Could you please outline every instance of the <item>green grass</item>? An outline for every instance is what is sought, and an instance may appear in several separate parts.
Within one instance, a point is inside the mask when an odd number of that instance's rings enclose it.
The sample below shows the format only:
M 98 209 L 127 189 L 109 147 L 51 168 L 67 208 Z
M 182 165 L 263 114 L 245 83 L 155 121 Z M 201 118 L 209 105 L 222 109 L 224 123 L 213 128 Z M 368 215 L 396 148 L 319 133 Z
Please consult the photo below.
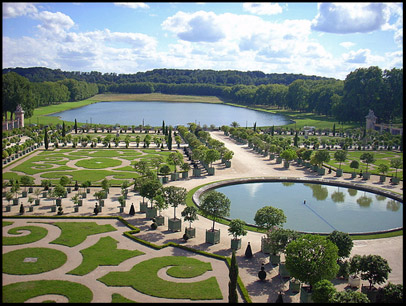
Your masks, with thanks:
M 109 176 L 113 177 L 112 183 L 115 185 L 121 185 L 124 180 L 131 180 L 140 176 L 135 171 L 133 167 L 135 162 L 141 160 L 149 161 L 153 157 L 159 155 L 164 158 L 164 163 L 167 163 L 167 158 L 172 151 L 163 151 L 151 149 L 69 149 L 61 149 L 57 151 L 44 151 L 16 166 L 12 167 L 3 173 L 3 178 L 8 180 L 11 179 L 19 179 L 22 175 L 15 173 L 20 172 L 29 175 L 40 174 L 41 179 L 51 179 L 52 183 L 56 184 L 62 176 L 66 176 L 72 179 L 73 183 L 76 181 L 80 184 L 85 181 L 90 180 L 93 186 L 99 185 L 103 179 Z M 80 170 L 67 166 L 68 161 L 76 161 L 76 165 L 87 169 Z M 120 167 L 122 160 L 130 160 L 130 166 Z M 114 170 L 102 170 L 108 167 L 119 167 Z M 174 166 L 170 165 L 170 169 L 174 172 Z M 116 157 L 120 159 L 112 159 L 111 157 Z M 151 169 L 155 170 L 155 166 Z
M 381 174 L 378 169 L 378 164 L 386 164 L 390 167 L 390 160 L 394 158 L 403 158 L 403 153 L 396 152 L 390 151 L 367 151 L 373 154 L 375 158 L 375 162 L 368 165 L 368 172 L 377 175 Z M 366 151 L 348 151 L 347 158 L 345 162 L 341 163 L 341 169 L 345 172 L 350 173 L 354 172 L 354 169 L 350 168 L 349 166 L 352 160 L 357 160 L 359 163 L 359 168 L 355 170 L 355 171 L 359 173 L 361 169 L 365 173 L 367 164 L 361 161 L 360 156 Z M 334 159 L 334 155 L 335 151 L 329 151 L 330 156 L 330 160 L 327 164 L 336 168 L 339 168 L 339 163 Z M 396 169 L 390 168 L 386 174 L 386 175 L 391 176 L 391 175 L 395 176 Z M 397 169 L 397 177 L 403 179 L 403 169 Z
M 90 247 L 86 249 L 80 251 L 83 257 L 81 265 L 67 273 L 69 274 L 82 275 L 87 274 L 95 269 L 101 265 L 106 266 L 119 265 L 123 261 L 130 258 L 144 254 L 143 252 L 136 250 L 117 249 L 118 242 L 110 236 L 100 238 L 98 242 Z
M 137 303 L 137 302 L 126 298 L 121 295 L 117 293 L 113 293 L 115 294 L 112 294 L 112 299 L 111 303 Z
M 151 296 L 176 299 L 208 300 L 217 299 L 222 299 L 221 291 L 215 277 L 211 277 L 205 280 L 191 283 L 180 283 L 167 281 L 162 279 L 157 276 L 157 272 L 161 269 L 168 266 L 180 267 L 171 271 L 177 275 L 188 275 L 197 276 L 211 269 L 211 265 L 200 261 L 194 258 L 179 256 L 166 256 L 147 260 L 137 264 L 130 271 L 120 272 L 111 272 L 100 278 L 98 280 L 109 286 L 131 286 L 136 290 Z
M 70 247 L 76 246 L 84 241 L 89 235 L 93 235 L 118 230 L 109 224 L 99 225 L 94 222 L 54 222 L 52 224 L 60 228 L 62 232 L 60 236 L 56 239 L 49 243 L 64 245 Z
M 123 163 L 119 160 L 118 160 L 110 158 L 92 158 L 90 159 L 84 159 L 80 160 L 75 164 L 76 166 L 85 168 L 90 169 L 101 169 L 111 167 L 115 167 L 120 165 Z
M 89 288 L 81 284 L 68 281 L 56 280 L 40 280 L 36 281 L 20 282 L 3 286 L 2 293 L 2 303 L 22 303 L 31 298 L 48 294 L 62 295 L 68 298 L 70 303 L 90 303 L 93 298 L 93 293 Z
M 15 275 L 23 275 L 38 274 L 50 271 L 60 267 L 67 262 L 67 257 L 65 253 L 61 251 L 53 249 L 47 248 L 24 248 L 16 250 L 3 254 L 3 273 Z M 24 258 L 37 258 L 37 262 L 24 262 Z
M 20 226 L 22 227 L 17 227 L 13 228 L 8 231 L 8 234 L 15 235 L 21 234 L 20 233 L 20 231 L 30 231 L 29 235 L 19 236 L 14 237 L 4 236 L 2 237 L 3 243 L 3 245 L 17 245 L 30 243 L 38 241 L 47 236 L 48 232 L 48 230 L 42 227 L 36 226 Z M 4 223 L 3 221 L 3 225 L 4 227 Z

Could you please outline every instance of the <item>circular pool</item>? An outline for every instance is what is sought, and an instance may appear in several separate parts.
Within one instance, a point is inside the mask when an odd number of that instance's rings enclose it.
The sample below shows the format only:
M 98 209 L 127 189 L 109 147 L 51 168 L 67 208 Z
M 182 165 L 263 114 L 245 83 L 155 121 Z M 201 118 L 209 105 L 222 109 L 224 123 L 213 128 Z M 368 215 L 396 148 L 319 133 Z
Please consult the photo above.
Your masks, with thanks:
M 273 180 L 259 179 L 244 179 L 219 182 L 205 186 L 197 191 L 193 199 L 197 205 L 200 197 L 206 190 L 215 190 L 226 195 L 231 200 L 230 219 L 240 219 L 249 224 L 255 225 L 254 216 L 258 209 L 265 206 L 273 206 L 283 210 L 287 218 L 284 228 L 296 230 L 301 232 L 318 233 L 330 233 L 335 230 L 350 233 L 371 233 L 388 231 L 403 228 L 403 200 L 398 196 L 378 190 L 373 190 L 358 186 L 342 183 L 334 183 L 314 180 L 292 179 Z

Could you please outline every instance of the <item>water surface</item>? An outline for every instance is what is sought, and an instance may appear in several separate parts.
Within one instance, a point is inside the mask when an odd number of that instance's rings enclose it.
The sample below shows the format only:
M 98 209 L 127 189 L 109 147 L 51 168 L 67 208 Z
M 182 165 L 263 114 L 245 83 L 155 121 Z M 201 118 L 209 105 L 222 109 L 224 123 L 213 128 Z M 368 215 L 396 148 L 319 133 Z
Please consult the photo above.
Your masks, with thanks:
M 220 187 L 215 189 L 224 194 L 231 200 L 230 219 L 239 218 L 250 224 L 255 224 L 254 218 L 257 210 L 265 206 L 272 206 L 282 209 L 287 218 L 287 222 L 282 227 L 305 232 L 329 233 L 335 230 L 351 233 L 382 231 L 396 228 L 403 227 L 403 204 L 390 198 L 372 193 L 349 188 L 317 184 L 282 182 L 265 182 L 261 183 L 255 182 Z
M 244 126 L 252 127 L 256 121 L 256 126 L 281 126 L 292 122 L 284 116 L 274 114 L 221 104 L 172 102 L 149 102 L 127 101 L 119 102 L 101 102 L 92 104 L 79 108 L 52 114 L 52 116 L 58 116 L 65 121 L 75 121 L 84 123 L 103 124 L 117 124 L 131 126 L 137 126 L 141 124 L 153 126 L 162 126 L 163 119 L 166 125 L 182 125 L 187 126 L 188 123 L 205 124 L 209 126 L 213 124 L 217 127 L 224 125 L 229 125 L 235 120 L 240 126 Z

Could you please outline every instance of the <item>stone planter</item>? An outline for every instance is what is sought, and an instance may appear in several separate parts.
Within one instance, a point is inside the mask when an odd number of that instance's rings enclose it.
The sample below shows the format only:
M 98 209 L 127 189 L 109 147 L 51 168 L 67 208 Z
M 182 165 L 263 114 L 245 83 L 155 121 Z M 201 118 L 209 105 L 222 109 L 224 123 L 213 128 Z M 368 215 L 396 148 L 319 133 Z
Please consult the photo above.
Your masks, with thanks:
M 386 178 L 386 176 L 384 175 L 380 175 L 380 182 L 383 183 L 385 182 Z
M 280 261 L 280 255 L 275 254 L 271 254 L 270 257 L 270 263 L 275 266 L 278 265 L 279 265 Z
M 271 153 L 269 156 L 270 161 L 271 160 L 275 159 L 275 154 Z
M 168 183 L 169 179 L 167 176 L 163 176 L 162 178 L 162 182 L 163 184 Z
M 215 173 L 215 168 L 214 167 L 210 167 L 206 170 L 208 171 L 208 175 L 214 175 Z
M 155 219 L 155 221 L 158 226 L 163 225 L 164 225 L 164 216 L 156 216 Z
M 152 207 L 147 207 L 146 210 L 146 218 L 148 219 L 152 219 L 156 217 L 157 215 L 157 208 L 154 207 L 150 208 Z
M 196 230 L 195 228 L 187 227 L 185 228 L 185 232 L 189 237 L 190 238 L 194 238 L 196 235 Z
M 27 191 L 22 191 L 22 196 L 20 197 L 24 198 L 27 197 Z
M 225 161 L 224 164 L 225 162 L 225 167 L 228 168 L 232 167 L 231 166 L 231 161 Z
M 348 283 L 351 288 L 355 288 L 353 287 L 359 288 L 361 285 L 361 278 L 357 276 L 353 275 L 350 275 L 348 279 Z
M 61 206 L 62 199 L 56 199 L 56 206 Z
M 13 205 L 18 205 L 18 199 L 13 199 Z
M 147 203 L 143 202 L 140 202 L 140 210 L 138 210 L 142 213 L 145 213 L 147 209 Z
M 351 179 L 352 179 L 356 178 L 357 174 L 354 172 L 352 173 L 351 174 Z
M 181 219 L 176 219 L 170 218 L 172 219 L 168 219 L 168 230 L 171 230 L 173 232 L 180 231 L 181 229 Z
M 40 203 L 40 199 L 35 199 L 34 201 L 35 205 L 39 205 Z
M 99 205 L 102 207 L 104 207 L 104 200 L 100 199 L 99 201 Z
M 241 239 L 239 238 L 235 239 L 231 239 L 231 249 L 233 250 L 237 250 L 241 248 Z
M 179 173 L 171 173 L 171 181 L 175 181 L 179 180 Z
M 78 200 L 78 206 L 82 206 L 83 204 L 83 200 Z
M 362 176 L 363 180 L 367 180 L 370 179 L 370 173 L 365 172 L 365 173 L 362 174 Z
M 299 280 L 291 279 L 290 278 L 289 285 L 289 290 L 294 293 L 296 293 L 300 292 L 301 284 Z
M 284 168 L 287 169 L 289 168 L 290 164 L 288 161 L 284 161 Z
M 33 187 L 29 187 L 28 190 L 29 193 L 33 193 Z
M 307 287 L 302 287 L 300 291 L 300 303 L 313 303 L 313 301 L 311 297 L 312 293 L 310 291 L 310 287 L 306 286 Z
M 400 178 L 394 177 L 392 179 L 392 183 L 395 184 L 399 184 L 400 180 Z
M 327 169 L 323 168 L 318 168 L 317 172 L 318 172 L 319 175 L 325 175 L 325 170 Z
M 302 165 L 303 161 L 301 158 L 298 158 L 296 161 L 298 165 Z
M 193 169 L 193 176 L 198 177 L 202 176 L 201 175 L 201 170 L 199 169 Z
M 182 172 L 182 179 L 184 179 L 188 178 L 188 172 Z
M 276 160 L 276 164 L 281 164 L 282 162 L 282 157 L 277 157 Z
M 336 177 L 341 177 L 343 173 L 343 170 L 341 169 L 337 169 L 336 172 Z
M 286 267 L 286 266 L 285 262 L 281 263 L 279 265 L 279 275 L 284 278 L 289 278 L 290 276 L 290 274 Z
M 67 187 L 66 190 L 67 188 L 67 193 L 71 193 L 72 189 L 71 191 L 71 187 Z
M 271 253 L 271 248 L 267 243 L 266 245 L 267 239 L 264 235 L 261 239 L 261 251 L 266 254 Z
M 213 230 L 215 231 L 210 230 L 206 230 L 206 234 L 205 241 L 207 243 L 215 244 L 220 242 L 220 230 Z
M 87 188 L 86 190 L 87 194 L 90 194 L 90 188 Z

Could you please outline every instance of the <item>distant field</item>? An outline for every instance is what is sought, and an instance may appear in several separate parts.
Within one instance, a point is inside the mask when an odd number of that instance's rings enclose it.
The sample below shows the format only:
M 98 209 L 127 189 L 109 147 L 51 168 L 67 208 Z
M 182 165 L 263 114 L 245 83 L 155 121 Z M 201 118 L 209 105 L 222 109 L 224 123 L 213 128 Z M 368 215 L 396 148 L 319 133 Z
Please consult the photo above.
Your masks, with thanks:
M 178 102 L 189 102 L 212 103 L 223 103 L 218 97 L 212 96 L 203 96 L 181 95 L 173 95 L 156 93 L 146 94 L 116 94 L 108 93 L 106 94 L 100 94 L 96 95 L 91 99 L 105 102 L 122 101 L 155 101 Z

